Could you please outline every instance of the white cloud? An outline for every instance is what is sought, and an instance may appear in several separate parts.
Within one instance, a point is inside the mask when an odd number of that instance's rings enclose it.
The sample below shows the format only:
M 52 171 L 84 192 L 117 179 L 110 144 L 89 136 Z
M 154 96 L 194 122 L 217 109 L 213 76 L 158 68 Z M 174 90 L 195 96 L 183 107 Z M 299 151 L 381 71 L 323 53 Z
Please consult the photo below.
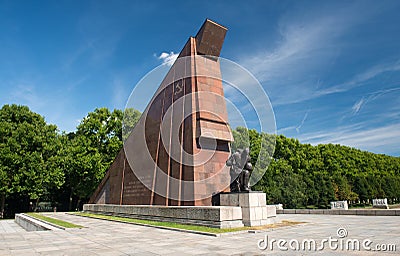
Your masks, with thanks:
M 376 14 L 379 10 L 369 9 L 362 9 L 359 3 L 355 3 L 342 6 L 335 6 L 316 11 L 311 10 L 300 17 L 288 14 L 287 17 L 282 18 L 278 27 L 279 35 L 279 43 L 272 49 L 260 49 L 246 55 L 239 56 L 239 63 L 250 70 L 262 83 L 270 95 L 275 106 L 302 102 L 325 95 L 349 90 L 385 72 L 396 71 L 400 69 L 399 63 L 386 63 L 372 67 L 364 72 L 357 74 L 347 81 L 337 85 L 325 84 L 321 77 L 325 76 L 327 72 L 331 72 L 331 68 L 346 45 L 343 38 L 357 26 Z
M 295 128 L 298 133 L 300 132 L 300 128 L 304 125 L 306 119 L 307 119 L 309 113 L 309 109 L 305 114 L 300 124 Z
M 288 131 L 295 130 L 297 126 L 289 126 L 287 127 L 286 127 L 278 129 L 277 134 L 281 134 L 286 131 Z
M 343 15 L 343 19 L 338 17 L 342 15 L 329 15 L 322 15 L 311 20 L 282 20 L 279 27 L 280 42 L 275 48 L 267 50 L 263 49 L 239 58 L 239 63 L 250 70 L 264 85 L 272 97 L 275 105 L 279 105 L 298 102 L 312 98 L 316 88 L 322 84 L 318 76 L 328 66 L 335 57 L 340 49 L 340 44 L 337 43 L 339 37 L 346 32 L 352 23 L 350 16 Z
M 387 95 L 389 93 L 395 93 L 400 90 L 400 86 L 395 88 L 385 89 L 372 92 L 365 95 L 360 99 L 354 103 L 351 109 L 351 114 L 346 114 L 340 119 L 343 120 L 349 116 L 353 116 L 358 114 L 362 108 L 366 109 L 368 103 L 368 105 L 379 99 L 383 96 Z M 398 104 L 395 102 L 387 106 L 384 113 L 380 112 L 376 112 L 376 108 L 372 109 L 374 113 L 379 113 L 380 117 L 385 117 L 388 119 L 382 119 L 382 121 L 394 119 L 390 117 L 395 117 L 399 115 L 398 110 Z M 375 104 L 380 104 L 379 102 L 375 102 Z M 391 100 L 389 100 L 385 102 L 391 102 Z M 391 108 L 390 105 L 394 105 Z
M 355 125 L 338 127 L 334 130 L 323 132 L 310 133 L 304 134 L 299 137 L 299 140 L 304 143 L 317 144 L 328 144 L 326 143 L 340 144 L 358 148 L 365 150 L 376 152 L 392 154 L 400 154 L 398 147 L 400 143 L 400 124 L 392 124 L 384 126 L 371 128 L 364 128 L 362 124 Z
M 11 99 L 13 103 L 15 103 L 30 106 L 28 107 L 34 110 L 40 109 L 42 107 L 46 104 L 46 100 L 37 93 L 35 86 L 30 83 L 29 83 L 21 82 L 23 83 L 19 83 L 11 93 Z
M 344 92 L 356 87 L 364 84 L 368 81 L 386 72 L 391 72 L 400 71 L 400 60 L 396 62 L 384 63 L 375 65 L 363 72 L 355 75 L 352 79 L 340 84 L 332 86 L 326 89 L 318 91 L 315 95 L 316 97 L 329 94 L 336 93 Z
M 353 115 L 357 114 L 360 110 L 365 101 L 364 98 L 362 98 L 354 104 L 352 108 L 352 113 Z
M 157 58 L 160 60 L 162 60 L 162 64 L 165 65 L 172 66 L 175 61 L 177 58 L 179 54 L 171 51 L 170 53 L 164 52 L 161 53 Z
M 114 107 L 114 108 L 123 109 L 125 106 L 126 100 L 127 100 L 129 95 L 125 90 L 123 81 L 119 78 L 115 77 L 113 80 L 112 87 L 112 103 Z
M 281 133 L 289 131 L 294 131 L 294 130 L 298 133 L 300 133 L 300 130 L 303 126 L 305 122 L 308 117 L 310 110 L 306 110 L 308 111 L 304 114 L 303 118 L 298 125 L 293 125 L 285 127 L 278 129 L 277 133 L 279 134 L 283 134 Z

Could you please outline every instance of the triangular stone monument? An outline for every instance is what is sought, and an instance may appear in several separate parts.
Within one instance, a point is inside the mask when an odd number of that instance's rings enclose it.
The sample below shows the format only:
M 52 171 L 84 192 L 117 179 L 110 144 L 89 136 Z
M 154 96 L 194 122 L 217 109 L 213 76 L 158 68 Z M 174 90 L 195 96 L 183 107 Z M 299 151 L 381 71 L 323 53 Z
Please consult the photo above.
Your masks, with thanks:
M 102 204 L 135 205 L 207 206 L 212 204 L 211 195 L 217 193 L 229 190 L 230 177 L 228 168 L 225 163 L 230 154 L 230 144 L 233 140 L 228 123 L 227 111 L 221 76 L 219 57 L 227 29 L 219 24 L 207 19 L 204 23 L 195 37 L 190 37 L 177 59 L 174 63 L 128 138 L 97 189 L 91 198 L 89 203 Z

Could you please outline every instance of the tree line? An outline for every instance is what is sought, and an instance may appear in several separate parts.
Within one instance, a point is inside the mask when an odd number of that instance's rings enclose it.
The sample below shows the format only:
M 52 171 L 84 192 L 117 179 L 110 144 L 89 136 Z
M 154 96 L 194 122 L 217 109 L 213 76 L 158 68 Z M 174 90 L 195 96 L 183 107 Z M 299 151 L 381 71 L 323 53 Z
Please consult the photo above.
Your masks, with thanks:
M 281 203 L 287 208 L 330 208 L 330 201 L 341 200 L 346 200 L 353 206 L 371 205 L 373 198 L 388 198 L 389 203 L 398 203 L 400 199 L 400 158 L 381 154 L 377 154 L 337 144 L 322 144 L 314 146 L 307 144 L 302 144 L 296 139 L 286 137 L 282 135 L 274 136 L 239 127 L 233 131 L 235 141 L 232 148 L 250 146 L 252 161 L 255 165 L 258 154 L 261 160 L 255 168 L 265 168 L 265 164 L 270 163 L 263 176 L 253 188 L 255 190 L 264 191 L 267 195 L 268 203 L 273 204 Z M 259 150 L 271 147 L 275 142 L 275 149 L 273 155 L 268 155 L 268 150 Z M 247 141 L 243 138 L 249 137 Z
M 82 203 L 86 202 L 101 181 L 110 165 L 119 151 L 122 147 L 122 122 L 124 113 L 126 117 L 125 129 L 131 129 L 140 117 L 140 111 L 129 109 L 124 112 L 120 110 L 111 111 L 105 107 L 96 109 L 81 120 L 75 131 L 70 133 L 60 132 L 55 125 L 47 124 L 44 118 L 38 114 L 33 112 L 26 106 L 14 105 L 4 105 L 0 110 L 0 217 L 5 216 L 12 217 L 15 212 L 36 211 L 41 201 L 52 202 L 52 206 L 64 211 L 77 209 L 81 207 Z
M 110 111 L 106 108 L 97 108 L 82 119 L 74 132 L 60 132 L 55 125 L 48 124 L 42 116 L 31 111 L 28 107 L 13 104 L 3 106 L 0 110 L 0 217 L 7 216 L 11 217 L 14 213 L 37 210 L 41 202 L 51 202 L 52 206 L 64 211 L 78 209 L 87 201 L 98 185 L 123 144 L 123 133 L 132 129 L 140 117 L 140 112 L 134 109 Z M 306 207 L 327 208 L 331 200 L 347 200 L 354 204 L 369 204 L 372 198 L 387 198 L 391 203 L 400 201 L 400 158 L 367 152 L 345 146 L 328 144 L 315 146 L 300 143 L 295 139 L 261 133 L 239 127 L 232 131 L 235 139 L 231 149 L 239 147 L 250 147 L 253 166 L 259 158 L 256 168 L 266 172 L 252 189 L 267 192 L 268 203 L 282 203 L 287 208 L 302 208 Z M 122 128 L 122 121 L 125 115 L 125 122 Z M 275 144 L 275 149 L 271 155 L 272 149 Z

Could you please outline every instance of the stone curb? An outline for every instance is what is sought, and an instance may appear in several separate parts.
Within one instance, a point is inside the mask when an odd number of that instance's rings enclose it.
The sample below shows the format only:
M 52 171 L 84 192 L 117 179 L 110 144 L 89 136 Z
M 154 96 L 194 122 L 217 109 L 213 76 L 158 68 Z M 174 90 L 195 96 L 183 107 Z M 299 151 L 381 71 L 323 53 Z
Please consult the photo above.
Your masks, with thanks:
M 57 225 L 31 216 L 23 213 L 19 214 L 16 214 L 15 220 L 14 220 L 17 224 L 21 226 L 25 229 L 19 222 L 21 221 L 29 223 L 33 224 L 32 225 L 42 229 L 44 231 L 64 230 L 65 230 L 65 228 Z
M 400 210 L 395 209 L 383 210 L 385 209 L 377 210 L 354 209 L 348 210 L 342 210 L 320 209 L 284 209 L 282 210 L 276 210 L 277 215 L 278 214 L 311 214 L 332 215 L 348 215 L 369 216 L 400 216 Z
M 58 229 L 64 230 L 68 229 L 67 228 L 60 226 L 56 224 L 51 223 L 47 221 L 39 219 L 35 217 L 25 214 L 23 214 L 23 215 L 34 219 L 40 222 L 42 222 L 46 224 L 54 227 Z
M 218 237 L 222 236 L 239 234 L 244 233 L 249 233 L 249 230 L 244 230 L 231 232 L 219 233 L 212 233 L 201 231 L 189 230 L 176 228 L 159 226 L 141 223 L 125 222 L 127 221 L 114 220 L 98 218 L 90 216 L 83 216 L 72 213 L 66 213 L 66 214 L 75 216 L 82 217 L 90 218 L 100 220 L 109 221 L 127 224 L 131 224 L 141 226 L 156 228 L 167 230 L 182 232 L 186 233 L 190 233 L 209 236 Z M 107 216 L 109 215 L 104 215 Z
M 207 232 L 190 230 L 175 228 L 168 227 L 158 226 L 147 224 L 139 223 L 127 222 L 118 220 L 114 220 L 98 218 L 89 216 L 82 216 L 72 213 L 64 213 L 66 214 L 81 217 L 85 217 L 100 220 L 111 221 L 120 223 L 137 225 L 142 226 L 156 228 L 181 232 L 198 234 L 216 237 L 227 236 L 246 233 L 253 233 L 251 234 L 269 232 L 273 231 L 277 229 L 287 229 L 292 227 L 294 226 L 285 226 L 277 228 L 271 228 L 260 230 L 251 230 L 253 229 L 229 232 L 219 233 L 211 233 Z M 305 225 L 310 223 L 301 223 L 303 224 L 298 224 L 295 226 L 300 226 Z M 108 216 L 110 215 L 106 215 L 104 216 Z

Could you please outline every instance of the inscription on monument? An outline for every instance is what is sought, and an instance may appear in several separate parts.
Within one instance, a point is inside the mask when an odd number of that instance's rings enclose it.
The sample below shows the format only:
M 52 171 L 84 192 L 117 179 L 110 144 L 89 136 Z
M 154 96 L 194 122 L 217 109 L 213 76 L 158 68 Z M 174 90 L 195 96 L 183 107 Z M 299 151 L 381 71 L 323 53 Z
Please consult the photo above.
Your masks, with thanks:
M 126 197 L 143 196 L 145 195 L 146 191 L 143 187 L 139 181 L 129 181 L 124 187 L 124 196 Z
M 373 199 L 373 208 L 378 208 L 389 209 L 388 202 L 387 203 L 387 198 L 383 198 L 385 199 Z
M 346 201 L 334 201 L 330 202 L 331 205 L 331 209 L 347 210 L 348 210 L 348 202 Z

